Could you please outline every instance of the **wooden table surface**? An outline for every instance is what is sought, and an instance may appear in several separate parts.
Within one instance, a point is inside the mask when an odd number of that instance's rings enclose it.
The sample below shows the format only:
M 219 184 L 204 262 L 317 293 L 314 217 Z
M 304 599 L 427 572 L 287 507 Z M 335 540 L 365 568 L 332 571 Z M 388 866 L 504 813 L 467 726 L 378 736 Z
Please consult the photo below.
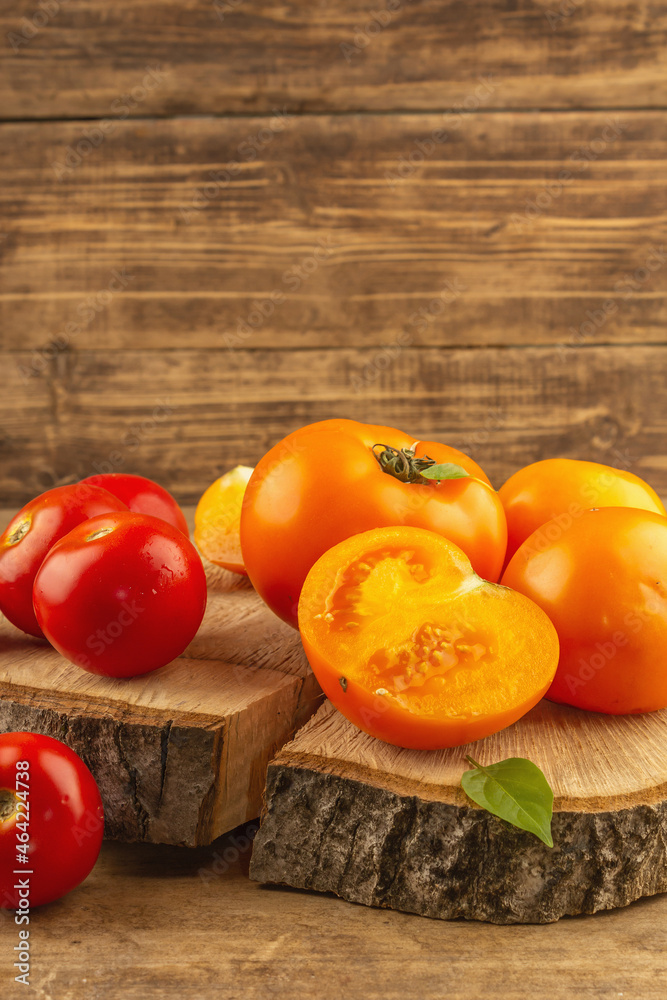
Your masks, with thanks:
M 65 898 L 34 913 L 31 925 L 32 959 L 31 987 L 42 1000 L 100 1000 L 196 997 L 200 1000 L 298 1000 L 302 998 L 361 1000 L 443 1000 L 523 1000 L 527 998 L 594 1000 L 664 1000 L 667 959 L 667 895 L 647 898 L 622 909 L 585 917 L 565 918 L 555 924 L 502 926 L 460 921 L 447 922 L 355 905 L 328 895 L 259 885 L 247 879 L 249 851 L 238 854 L 229 834 L 208 848 L 194 849 L 105 842 L 99 862 L 83 885 Z M 6 975 L 15 928 L 6 921 L 2 928 L 2 964 Z M 18 985 L 4 995 L 11 998 L 30 995 Z
M 154 477 L 184 502 L 194 502 L 217 476 L 239 462 L 250 466 L 282 436 L 309 422 L 337 415 L 402 428 L 425 440 L 443 440 L 473 455 L 498 486 L 521 465 L 555 455 L 598 461 L 634 471 L 667 496 L 666 413 L 661 401 L 667 363 L 667 184 L 667 6 L 644 0 L 463 0 L 299 0 L 286 4 L 255 0 L 80 0 L 64 3 L 18 0 L 0 12 L 6 57 L 0 61 L 0 322 L 0 502 L 21 504 L 43 489 L 107 469 Z

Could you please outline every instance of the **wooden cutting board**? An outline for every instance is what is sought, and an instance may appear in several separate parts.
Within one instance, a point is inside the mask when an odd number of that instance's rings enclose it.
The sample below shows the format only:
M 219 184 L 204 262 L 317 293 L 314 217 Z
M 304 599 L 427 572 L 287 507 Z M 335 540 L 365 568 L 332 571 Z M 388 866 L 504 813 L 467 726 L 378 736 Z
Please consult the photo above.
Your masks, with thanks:
M 105 807 L 105 835 L 112 839 L 195 846 L 207 844 L 226 831 L 259 815 L 267 763 L 271 756 L 317 708 L 322 696 L 303 653 L 298 633 L 271 613 L 245 579 L 208 564 L 209 599 L 203 625 L 183 656 L 155 672 L 131 679 L 97 677 L 68 662 L 44 642 L 24 635 L 0 616 L 0 731 L 25 730 L 49 734 L 67 743 L 85 760 L 97 780 Z
M 639 897 L 667 891 L 667 711 L 637 716 L 611 717 L 556 705 L 544 700 L 514 726 L 468 746 L 439 751 L 400 750 L 354 729 L 327 701 L 269 765 L 263 822 L 254 842 L 250 876 L 256 880 L 336 893 L 346 900 L 442 918 L 464 917 L 502 924 L 551 922 L 566 914 L 588 913 L 625 905 Z M 529 758 L 541 767 L 555 792 L 552 848 L 474 805 L 459 787 L 467 753 L 483 765 L 514 756 Z

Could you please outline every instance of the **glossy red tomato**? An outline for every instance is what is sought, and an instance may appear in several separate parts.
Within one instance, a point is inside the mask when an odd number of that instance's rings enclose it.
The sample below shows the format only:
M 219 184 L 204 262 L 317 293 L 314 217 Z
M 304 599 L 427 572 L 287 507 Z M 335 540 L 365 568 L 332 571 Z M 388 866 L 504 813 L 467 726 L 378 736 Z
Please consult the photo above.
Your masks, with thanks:
M 51 548 L 35 579 L 34 604 L 38 621 L 46 637 L 62 655 L 92 673 L 123 677 L 146 673 L 168 663 L 182 652 L 196 634 L 206 607 L 206 579 L 201 559 L 192 543 L 177 529 L 158 518 L 126 511 L 96 517 L 74 529 Z
M 261 459 L 248 483 L 242 506 L 240 533 L 243 561 L 253 585 L 274 612 L 296 627 L 299 595 L 307 573 L 318 558 L 332 546 L 350 536 L 373 528 L 403 525 L 425 528 L 447 537 L 467 554 L 477 575 L 495 582 L 501 572 L 506 546 L 506 522 L 502 505 L 482 469 L 469 456 L 441 443 L 418 440 L 393 428 L 338 419 L 306 426 L 285 438 Z M 469 474 L 465 478 L 426 481 L 419 472 L 427 465 L 427 456 L 438 464 L 455 464 Z
M 18 910 L 14 922 L 27 928 L 30 908 L 59 899 L 84 880 L 92 869 L 100 851 L 104 826 L 102 801 L 94 778 L 79 756 L 63 743 L 49 736 L 23 732 L 0 734 L 0 907 Z
M 123 502 L 100 486 L 84 484 L 73 484 L 52 489 L 32 500 L 16 514 L 0 538 L 0 609 L 11 622 L 26 633 L 39 637 L 43 635 L 35 617 L 32 600 L 34 578 L 45 556 L 54 543 L 77 525 L 98 514 L 128 509 Z
M 156 482 L 139 475 L 119 473 L 92 475 L 81 481 L 102 487 L 120 499 L 131 511 L 150 515 L 164 519 L 189 537 L 188 526 L 182 510 L 171 494 Z

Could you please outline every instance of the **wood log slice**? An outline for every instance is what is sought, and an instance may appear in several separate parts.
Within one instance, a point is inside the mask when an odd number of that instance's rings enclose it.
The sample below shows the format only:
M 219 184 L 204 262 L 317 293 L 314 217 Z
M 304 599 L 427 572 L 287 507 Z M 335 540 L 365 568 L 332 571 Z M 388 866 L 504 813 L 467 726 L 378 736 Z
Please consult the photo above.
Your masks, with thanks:
M 97 780 L 105 807 L 105 837 L 119 840 L 200 846 L 259 814 L 267 762 L 272 755 L 317 708 L 322 695 L 305 658 L 297 632 L 273 615 L 245 579 L 208 564 L 208 606 L 199 632 L 182 656 L 156 671 L 130 679 L 95 676 L 68 662 L 45 642 L 23 634 L 0 616 L 0 731 L 30 731 L 60 738 L 83 758 Z
M 582 914 L 626 905 L 639 897 L 667 891 L 667 711 L 635 716 L 610 717 L 543 701 L 512 727 L 474 744 L 441 751 L 401 750 L 358 731 L 327 702 L 269 765 L 263 820 L 254 844 L 250 875 L 257 881 L 332 892 L 349 901 L 441 918 L 468 918 L 502 924 L 552 922 L 567 914 Z M 508 824 L 473 804 L 459 785 L 468 753 L 484 765 L 510 757 L 527 757 L 543 770 L 555 794 L 551 849 L 531 834 Z

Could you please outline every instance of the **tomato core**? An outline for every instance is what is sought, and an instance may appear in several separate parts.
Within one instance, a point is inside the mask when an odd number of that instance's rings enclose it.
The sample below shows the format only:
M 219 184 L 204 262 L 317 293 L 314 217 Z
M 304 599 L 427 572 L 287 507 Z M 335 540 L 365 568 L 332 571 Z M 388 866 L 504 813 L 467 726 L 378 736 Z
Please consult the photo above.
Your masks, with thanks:
M 342 573 L 328 599 L 325 611 L 314 617 L 326 623 L 330 635 L 337 633 L 352 635 L 366 623 L 385 618 L 382 634 L 383 644 L 374 650 L 365 664 L 358 664 L 355 672 L 376 695 L 390 697 L 404 709 L 428 714 L 438 709 L 437 699 L 451 689 L 458 689 L 457 674 L 469 672 L 482 658 L 493 659 L 497 654 L 489 630 L 471 622 L 449 607 L 438 620 L 420 615 L 406 635 L 405 615 L 400 610 L 411 604 L 428 583 L 442 586 L 442 572 L 428 552 L 403 548 L 395 549 L 387 547 L 365 554 L 363 558 L 352 560 Z M 483 581 L 472 573 L 447 595 L 450 599 L 483 585 Z M 394 613 L 388 612 L 391 602 L 401 601 Z M 452 710 L 445 713 L 453 718 L 460 717 L 458 712 Z M 339 681 L 346 691 L 347 677 Z
M 414 551 L 404 550 L 379 549 L 375 552 L 367 554 L 363 559 L 353 560 L 342 574 L 338 585 L 329 598 L 328 609 L 324 614 L 324 620 L 330 623 L 330 628 L 356 628 L 364 618 L 375 617 L 384 613 L 392 595 L 403 595 L 407 598 L 407 593 L 432 578 L 433 568 L 424 557 L 418 559 Z

